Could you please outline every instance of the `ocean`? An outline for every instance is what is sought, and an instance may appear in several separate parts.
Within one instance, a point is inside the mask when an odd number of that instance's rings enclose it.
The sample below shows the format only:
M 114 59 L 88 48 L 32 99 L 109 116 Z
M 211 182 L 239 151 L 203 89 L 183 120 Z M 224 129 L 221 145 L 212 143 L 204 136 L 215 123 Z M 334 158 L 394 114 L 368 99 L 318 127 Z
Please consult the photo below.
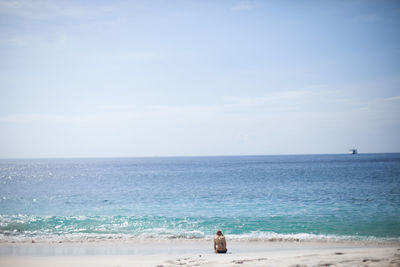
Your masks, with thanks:
M 133 158 L 22 159 L 0 159 L 0 242 L 28 242 L 32 240 L 50 242 L 144 238 L 159 239 L 207 239 L 212 237 L 217 229 L 221 229 L 229 239 L 267 240 L 359 240 L 400 241 L 400 154 L 390 154 L 252 156 Z

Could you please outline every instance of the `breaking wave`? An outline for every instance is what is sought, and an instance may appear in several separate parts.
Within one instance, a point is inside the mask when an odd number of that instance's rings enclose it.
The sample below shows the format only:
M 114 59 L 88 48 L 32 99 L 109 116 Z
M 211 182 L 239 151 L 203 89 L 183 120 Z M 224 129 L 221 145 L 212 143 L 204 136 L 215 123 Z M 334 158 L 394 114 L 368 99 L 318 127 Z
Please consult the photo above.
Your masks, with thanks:
M 299 242 L 316 241 L 333 242 L 337 241 L 388 242 L 400 242 L 400 237 L 383 237 L 348 235 L 337 235 L 306 233 L 279 233 L 272 231 L 261 231 L 243 227 L 245 224 L 244 220 L 235 219 L 235 224 L 227 224 L 232 218 L 217 219 L 220 223 L 215 226 L 215 219 L 209 218 L 181 218 L 159 217 L 113 216 L 72 216 L 68 217 L 58 216 L 1 215 L 0 216 L 0 242 L 6 243 L 11 242 L 23 243 L 28 242 L 90 242 L 113 241 L 127 241 L 141 239 L 202 239 L 207 240 L 212 239 L 217 227 L 224 229 L 225 235 L 231 240 L 271 242 L 280 241 Z

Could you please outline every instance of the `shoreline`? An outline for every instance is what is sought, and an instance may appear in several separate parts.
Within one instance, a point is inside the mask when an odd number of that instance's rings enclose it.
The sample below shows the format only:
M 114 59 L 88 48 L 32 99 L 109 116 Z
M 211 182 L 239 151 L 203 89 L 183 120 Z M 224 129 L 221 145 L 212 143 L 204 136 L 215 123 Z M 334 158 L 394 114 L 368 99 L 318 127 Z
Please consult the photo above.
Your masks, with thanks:
M 235 266 L 239 265 L 250 266 L 311 266 L 324 265 L 347 266 L 361 265 L 366 266 L 400 266 L 400 243 L 392 244 L 341 242 L 332 243 L 326 242 L 286 242 L 228 241 L 228 254 L 213 254 L 212 243 L 208 240 L 174 240 L 145 240 L 134 242 L 60 243 L 4 243 L 0 244 L 0 266 L 16 267 L 21 266 L 87 266 L 91 267 L 98 266 L 174 266 L 178 265 L 189 266 Z
M 48 244 L 69 243 L 73 244 L 92 243 L 124 243 L 147 242 L 170 242 L 174 241 L 179 242 L 212 242 L 214 236 L 196 237 L 159 236 L 138 236 L 118 234 L 112 235 L 101 235 L 96 234 L 92 235 L 74 235 L 48 236 L 16 237 L 4 236 L 0 237 L 0 244 L 28 244 L 33 243 Z M 225 235 L 230 242 L 245 242 L 276 243 L 280 242 L 285 243 L 324 243 L 333 244 L 337 243 L 375 245 L 400 245 L 400 237 L 376 237 L 336 236 L 332 236 L 305 234 L 277 234 L 276 236 L 262 237 L 255 237 L 231 235 Z
M 18 244 L 41 243 L 47 244 L 66 243 L 105 243 L 144 242 L 148 241 L 153 242 L 177 240 L 182 242 L 187 241 L 209 241 L 213 240 L 214 235 L 188 236 L 184 233 L 180 234 L 166 234 L 158 235 L 154 233 L 136 235 L 128 234 L 114 234 L 82 233 L 39 235 L 38 234 L 30 235 L 7 233 L 0 233 L 0 244 Z M 230 234 L 224 235 L 230 240 L 236 242 L 291 242 L 308 243 L 312 242 L 325 243 L 337 243 L 374 244 L 383 245 L 387 244 L 392 245 L 400 244 L 400 237 L 378 237 L 374 236 L 338 235 L 329 235 L 305 233 L 280 234 L 272 232 L 257 232 L 248 234 Z

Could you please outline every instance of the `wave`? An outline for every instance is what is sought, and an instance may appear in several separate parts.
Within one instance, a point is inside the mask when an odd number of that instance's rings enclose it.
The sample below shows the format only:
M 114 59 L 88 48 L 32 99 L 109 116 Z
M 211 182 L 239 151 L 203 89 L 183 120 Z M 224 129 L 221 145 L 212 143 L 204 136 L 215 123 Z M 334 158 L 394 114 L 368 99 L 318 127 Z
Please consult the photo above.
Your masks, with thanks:
M 36 236 L 27 235 L 9 236 L 11 235 L 0 234 L 0 243 L 78 243 L 109 242 L 113 242 L 117 241 L 122 242 L 156 240 L 158 241 L 175 239 L 178 240 L 205 240 L 210 241 L 214 237 L 211 235 L 206 235 L 199 237 L 190 233 L 184 233 L 161 235 L 157 235 L 153 233 L 136 235 L 122 234 L 78 234 L 54 235 L 34 235 Z M 306 233 L 292 234 L 280 234 L 272 232 L 264 232 L 260 233 L 255 233 L 236 235 L 226 234 L 226 238 L 231 241 L 267 242 L 343 242 L 366 243 L 400 243 L 400 238 L 393 237 L 389 238 L 380 238 L 372 236 L 346 236 L 324 235 L 318 235 Z
M 263 232 L 255 231 L 248 234 L 233 235 L 229 235 L 230 239 L 235 240 L 255 241 L 274 242 L 278 241 L 286 242 L 284 241 L 297 242 L 339 242 L 343 241 L 366 242 L 400 242 L 400 237 L 382 237 L 368 236 L 346 235 L 326 235 L 322 234 L 302 233 L 293 233 L 285 234 L 273 232 Z
M 68 217 L 58 216 L 5 215 L 0 215 L 0 242 L 7 243 L 46 242 L 52 243 L 67 242 L 90 242 L 113 241 L 125 241 L 155 239 L 211 240 L 216 230 L 215 219 L 205 218 L 181 218 L 126 216 L 72 216 Z M 400 237 L 384 237 L 351 235 L 306 233 L 302 232 L 294 233 L 279 233 L 272 231 L 262 231 L 249 228 L 243 229 L 238 233 L 233 230 L 239 224 L 243 226 L 243 221 L 234 226 L 226 224 L 222 227 L 228 239 L 240 241 L 283 242 L 308 242 L 312 241 L 327 242 L 351 241 L 358 242 L 400 242 Z M 225 218 L 226 222 L 232 219 Z

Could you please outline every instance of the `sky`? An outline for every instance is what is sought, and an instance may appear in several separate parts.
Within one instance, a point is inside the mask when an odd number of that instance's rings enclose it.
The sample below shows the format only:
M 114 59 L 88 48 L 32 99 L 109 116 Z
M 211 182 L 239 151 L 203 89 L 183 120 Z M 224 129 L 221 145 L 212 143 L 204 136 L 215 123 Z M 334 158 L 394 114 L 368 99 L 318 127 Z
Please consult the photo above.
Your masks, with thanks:
M 315 1 L 151 1 L 50 1 L 0 0 L 0 158 L 101 157 L 312 154 L 347 153 L 348 149 L 355 147 L 362 153 L 400 152 L 400 1 L 377 0 Z

